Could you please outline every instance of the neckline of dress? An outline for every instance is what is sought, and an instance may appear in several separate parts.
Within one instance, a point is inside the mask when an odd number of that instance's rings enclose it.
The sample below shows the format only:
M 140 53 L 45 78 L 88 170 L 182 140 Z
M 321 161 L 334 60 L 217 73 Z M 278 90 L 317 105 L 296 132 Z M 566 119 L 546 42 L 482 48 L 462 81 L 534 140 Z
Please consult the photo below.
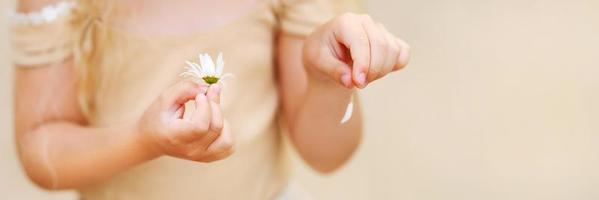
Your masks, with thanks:
M 232 27 L 245 21 L 249 20 L 257 15 L 270 10 L 270 6 L 264 1 L 258 1 L 254 7 L 248 10 L 234 19 L 229 22 L 216 26 L 208 30 L 197 31 L 193 31 L 188 33 L 175 33 L 171 34 L 167 33 L 145 33 L 130 31 L 125 30 L 111 25 L 106 22 L 95 23 L 102 28 L 111 33 L 131 39 L 138 39 L 169 42 L 167 41 L 181 41 L 198 40 L 213 35 L 231 28 Z

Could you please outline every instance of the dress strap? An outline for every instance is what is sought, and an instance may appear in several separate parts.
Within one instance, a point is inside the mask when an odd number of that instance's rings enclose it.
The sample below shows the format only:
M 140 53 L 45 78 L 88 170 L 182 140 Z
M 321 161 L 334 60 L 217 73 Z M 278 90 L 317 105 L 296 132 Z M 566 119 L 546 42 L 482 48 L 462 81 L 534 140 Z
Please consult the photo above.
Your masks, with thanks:
M 72 25 L 73 13 L 72 11 L 76 4 L 71 1 L 63 1 L 61 2 L 47 6 L 38 12 L 24 13 L 12 13 L 11 17 L 10 39 L 12 58 L 16 65 L 22 67 L 29 67 L 46 66 L 50 63 L 60 62 L 71 55 L 74 42 L 73 37 L 76 31 Z

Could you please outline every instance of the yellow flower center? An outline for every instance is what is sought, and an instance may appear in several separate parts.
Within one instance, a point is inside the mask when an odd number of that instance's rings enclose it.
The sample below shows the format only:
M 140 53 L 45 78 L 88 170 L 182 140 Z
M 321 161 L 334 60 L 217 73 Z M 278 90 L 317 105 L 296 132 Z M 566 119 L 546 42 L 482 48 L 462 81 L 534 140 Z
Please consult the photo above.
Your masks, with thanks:
M 201 78 L 208 84 L 211 85 L 218 82 L 219 78 L 214 76 L 205 76 Z

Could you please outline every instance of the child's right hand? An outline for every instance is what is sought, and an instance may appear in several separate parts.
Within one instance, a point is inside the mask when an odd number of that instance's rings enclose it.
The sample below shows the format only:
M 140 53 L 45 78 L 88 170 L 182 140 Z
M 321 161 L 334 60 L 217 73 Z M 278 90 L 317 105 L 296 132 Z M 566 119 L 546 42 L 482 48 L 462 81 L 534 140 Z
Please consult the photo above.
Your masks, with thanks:
M 233 153 L 233 139 L 223 118 L 220 109 L 220 85 L 214 84 L 209 87 L 200 85 L 191 81 L 181 81 L 163 92 L 146 111 L 139 122 L 138 127 L 142 142 L 147 146 L 150 151 L 156 152 L 160 155 L 164 154 L 185 159 L 203 162 L 210 162 L 223 159 L 227 157 Z M 187 102 L 195 99 L 196 109 L 191 111 L 186 111 L 183 105 Z M 183 119 L 183 112 L 192 112 L 190 119 Z

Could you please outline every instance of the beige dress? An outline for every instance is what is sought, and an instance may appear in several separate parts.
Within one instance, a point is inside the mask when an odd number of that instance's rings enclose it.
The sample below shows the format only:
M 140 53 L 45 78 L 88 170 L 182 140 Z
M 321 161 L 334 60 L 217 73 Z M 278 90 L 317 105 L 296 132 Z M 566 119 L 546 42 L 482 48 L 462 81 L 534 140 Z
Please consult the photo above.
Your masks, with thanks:
M 275 35 L 280 31 L 303 36 L 311 32 L 315 26 L 321 24 L 348 5 L 329 1 L 266 1 L 259 1 L 254 8 L 236 21 L 207 32 L 184 35 L 143 35 L 125 32 L 107 25 L 102 18 L 89 13 L 69 13 L 51 22 L 39 24 L 18 23 L 12 26 L 13 36 L 14 59 L 16 64 L 31 66 L 59 61 L 78 51 L 77 59 L 86 59 L 83 68 L 92 72 L 90 93 L 85 100 L 89 107 L 88 118 L 93 126 L 102 126 L 138 118 L 161 91 L 179 80 L 186 60 L 197 60 L 197 53 L 208 53 L 214 56 L 219 52 L 223 52 L 226 64 L 224 72 L 233 74 L 234 78 L 227 82 L 223 93 L 222 108 L 236 141 L 236 152 L 227 159 L 212 163 L 200 163 L 164 156 L 128 170 L 104 182 L 88 187 L 78 189 L 82 199 L 90 200 L 103 199 L 161 199 L 273 199 L 281 195 L 288 180 L 278 121 L 278 95 L 276 87 L 273 44 Z

